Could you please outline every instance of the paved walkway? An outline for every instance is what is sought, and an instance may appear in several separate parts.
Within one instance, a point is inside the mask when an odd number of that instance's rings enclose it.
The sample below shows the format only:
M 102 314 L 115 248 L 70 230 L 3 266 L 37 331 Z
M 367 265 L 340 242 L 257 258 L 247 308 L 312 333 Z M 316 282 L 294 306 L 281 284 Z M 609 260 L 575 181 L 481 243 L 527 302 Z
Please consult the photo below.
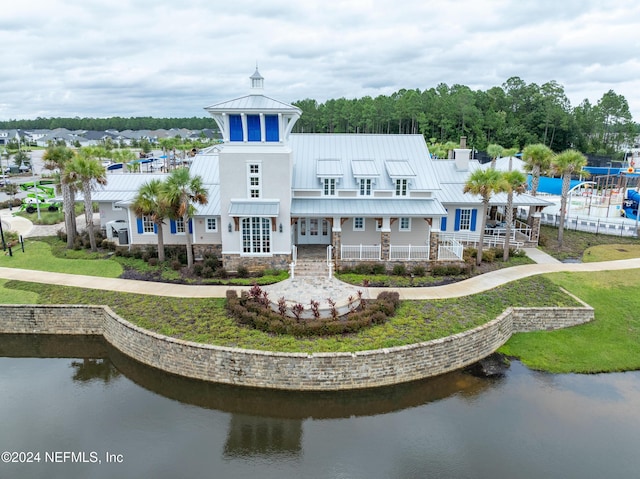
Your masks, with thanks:
M 609 270 L 623 270 L 640 268 L 640 258 L 607 262 L 587 263 L 562 263 L 540 250 L 533 248 L 528 248 L 524 251 L 537 263 L 501 269 L 462 281 L 441 286 L 427 287 L 395 288 L 399 293 L 401 299 L 439 299 L 465 296 L 485 291 L 506 283 L 534 275 L 555 272 L 593 272 Z M 42 283 L 171 297 L 216 298 L 226 297 L 226 290 L 247 290 L 247 287 L 231 286 L 185 285 L 79 275 L 0 267 L 0 278 Z M 311 299 L 324 302 L 328 297 L 342 303 L 350 296 L 356 297 L 359 289 L 365 298 L 375 298 L 380 292 L 389 289 L 372 287 L 366 288 L 343 283 L 335 279 L 317 277 L 289 279 L 276 284 L 263 287 L 274 301 L 283 296 L 288 300 L 308 305 Z M 29 229 L 21 221 L 15 222 L 18 217 L 8 219 L 14 229 L 22 228 Z M 1 210 L 0 215 L 4 227 L 6 210 Z

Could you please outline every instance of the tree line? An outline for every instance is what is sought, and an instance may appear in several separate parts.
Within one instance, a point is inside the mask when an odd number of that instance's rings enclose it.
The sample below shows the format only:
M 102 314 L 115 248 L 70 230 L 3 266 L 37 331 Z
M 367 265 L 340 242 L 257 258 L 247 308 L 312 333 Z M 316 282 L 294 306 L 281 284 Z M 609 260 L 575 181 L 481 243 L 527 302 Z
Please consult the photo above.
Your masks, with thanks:
M 528 144 L 542 143 L 557 151 L 573 148 L 590 155 L 610 156 L 617 154 L 640 134 L 640 125 L 634 123 L 626 98 L 609 89 L 594 105 L 587 98 L 574 108 L 567 97 L 563 86 L 554 80 L 540 85 L 526 82 L 518 77 L 511 77 L 501 85 L 484 90 L 473 90 L 468 86 L 457 84 L 450 86 L 444 83 L 428 89 L 402 89 L 390 95 L 369 96 L 353 99 L 331 99 L 322 103 L 309 98 L 292 102 L 304 112 L 294 127 L 294 132 L 319 133 L 375 133 L 394 134 L 403 133 L 422 134 L 429 143 L 457 142 L 460 136 L 467 136 L 470 147 L 484 152 L 488 145 L 494 143 L 521 149 Z M 53 129 L 58 128 L 96 130 L 146 130 L 180 128 L 195 129 L 216 128 L 213 118 L 159 118 L 147 117 L 77 118 L 37 118 L 33 120 L 18 120 L 0 121 L 0 129 Z
M 403 89 L 388 96 L 331 99 L 321 103 L 309 98 L 293 103 L 304 111 L 294 128 L 295 132 L 340 133 L 401 133 L 422 134 L 431 143 L 443 143 L 459 140 L 460 136 L 466 136 L 468 145 L 484 152 L 489 144 L 496 143 L 521 149 L 528 144 L 543 143 L 556 152 L 572 147 L 588 154 L 612 155 L 631 142 L 640 131 L 638 124 L 634 124 L 626 98 L 609 89 L 595 105 L 585 98 L 578 106 L 572 107 L 562 85 L 553 80 L 538 86 L 535 82 L 528 84 L 519 77 L 511 77 L 501 86 L 496 86 L 484 91 L 457 84 L 450 86 L 444 83 L 422 91 L 418 89 Z
M 69 130 L 88 130 L 99 131 L 114 130 L 118 131 L 131 130 L 152 130 L 178 128 L 183 128 L 191 130 L 218 129 L 212 117 L 170 118 L 136 117 L 129 118 L 121 117 L 99 118 L 78 117 L 72 118 L 57 117 L 51 118 L 39 117 L 35 119 L 0 121 L 0 129 L 45 130 L 53 130 L 59 128 L 65 128 Z

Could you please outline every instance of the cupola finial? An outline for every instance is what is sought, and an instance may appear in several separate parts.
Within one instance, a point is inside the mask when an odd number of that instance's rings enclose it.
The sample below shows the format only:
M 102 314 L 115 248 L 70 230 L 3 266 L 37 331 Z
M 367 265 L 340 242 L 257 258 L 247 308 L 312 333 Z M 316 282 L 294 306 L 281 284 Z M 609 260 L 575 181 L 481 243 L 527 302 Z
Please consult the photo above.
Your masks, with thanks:
M 251 82 L 251 94 L 260 94 L 264 88 L 264 79 L 259 72 L 258 68 L 258 64 L 256 61 L 256 69 L 254 73 L 250 76 Z

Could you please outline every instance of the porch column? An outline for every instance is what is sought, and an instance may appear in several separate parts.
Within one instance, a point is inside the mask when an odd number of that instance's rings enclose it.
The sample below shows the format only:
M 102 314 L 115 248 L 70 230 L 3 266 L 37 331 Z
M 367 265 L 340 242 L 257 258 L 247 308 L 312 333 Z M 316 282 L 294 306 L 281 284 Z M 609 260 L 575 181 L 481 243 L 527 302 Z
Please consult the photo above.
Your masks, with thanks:
M 437 261 L 438 257 L 439 236 L 440 230 L 438 229 L 431 228 L 429 234 L 429 261 Z
M 340 258 L 341 240 L 341 217 L 333 217 L 332 222 L 332 237 L 333 255 L 336 268 L 337 269 L 339 265 Z
M 531 239 L 530 237 L 531 242 L 537 245 L 539 240 L 541 220 L 541 212 L 536 212 L 532 214 L 530 228 L 531 226 Z
M 380 242 L 381 246 L 381 259 L 384 261 L 390 261 L 390 237 L 391 233 L 390 228 L 390 217 L 382 217 L 382 224 L 380 236 L 381 236 Z

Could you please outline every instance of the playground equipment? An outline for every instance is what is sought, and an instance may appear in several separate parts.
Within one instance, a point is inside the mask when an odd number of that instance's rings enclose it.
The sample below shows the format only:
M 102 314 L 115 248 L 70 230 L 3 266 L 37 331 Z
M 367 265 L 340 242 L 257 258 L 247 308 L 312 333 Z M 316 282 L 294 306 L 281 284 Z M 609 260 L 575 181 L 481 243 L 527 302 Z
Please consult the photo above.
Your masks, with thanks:
M 45 208 L 49 211 L 57 211 L 61 206 L 60 202 L 54 201 L 55 193 L 55 183 L 51 180 L 35 180 L 37 181 L 26 182 L 19 185 L 21 190 L 28 192 L 20 207 L 20 211 L 27 211 L 29 214 L 37 211 L 39 202 L 41 208 Z
M 632 190 L 627 190 L 627 197 L 623 203 L 623 209 L 625 217 L 630 219 L 637 220 L 638 218 L 638 210 L 640 202 L 640 192 Z

